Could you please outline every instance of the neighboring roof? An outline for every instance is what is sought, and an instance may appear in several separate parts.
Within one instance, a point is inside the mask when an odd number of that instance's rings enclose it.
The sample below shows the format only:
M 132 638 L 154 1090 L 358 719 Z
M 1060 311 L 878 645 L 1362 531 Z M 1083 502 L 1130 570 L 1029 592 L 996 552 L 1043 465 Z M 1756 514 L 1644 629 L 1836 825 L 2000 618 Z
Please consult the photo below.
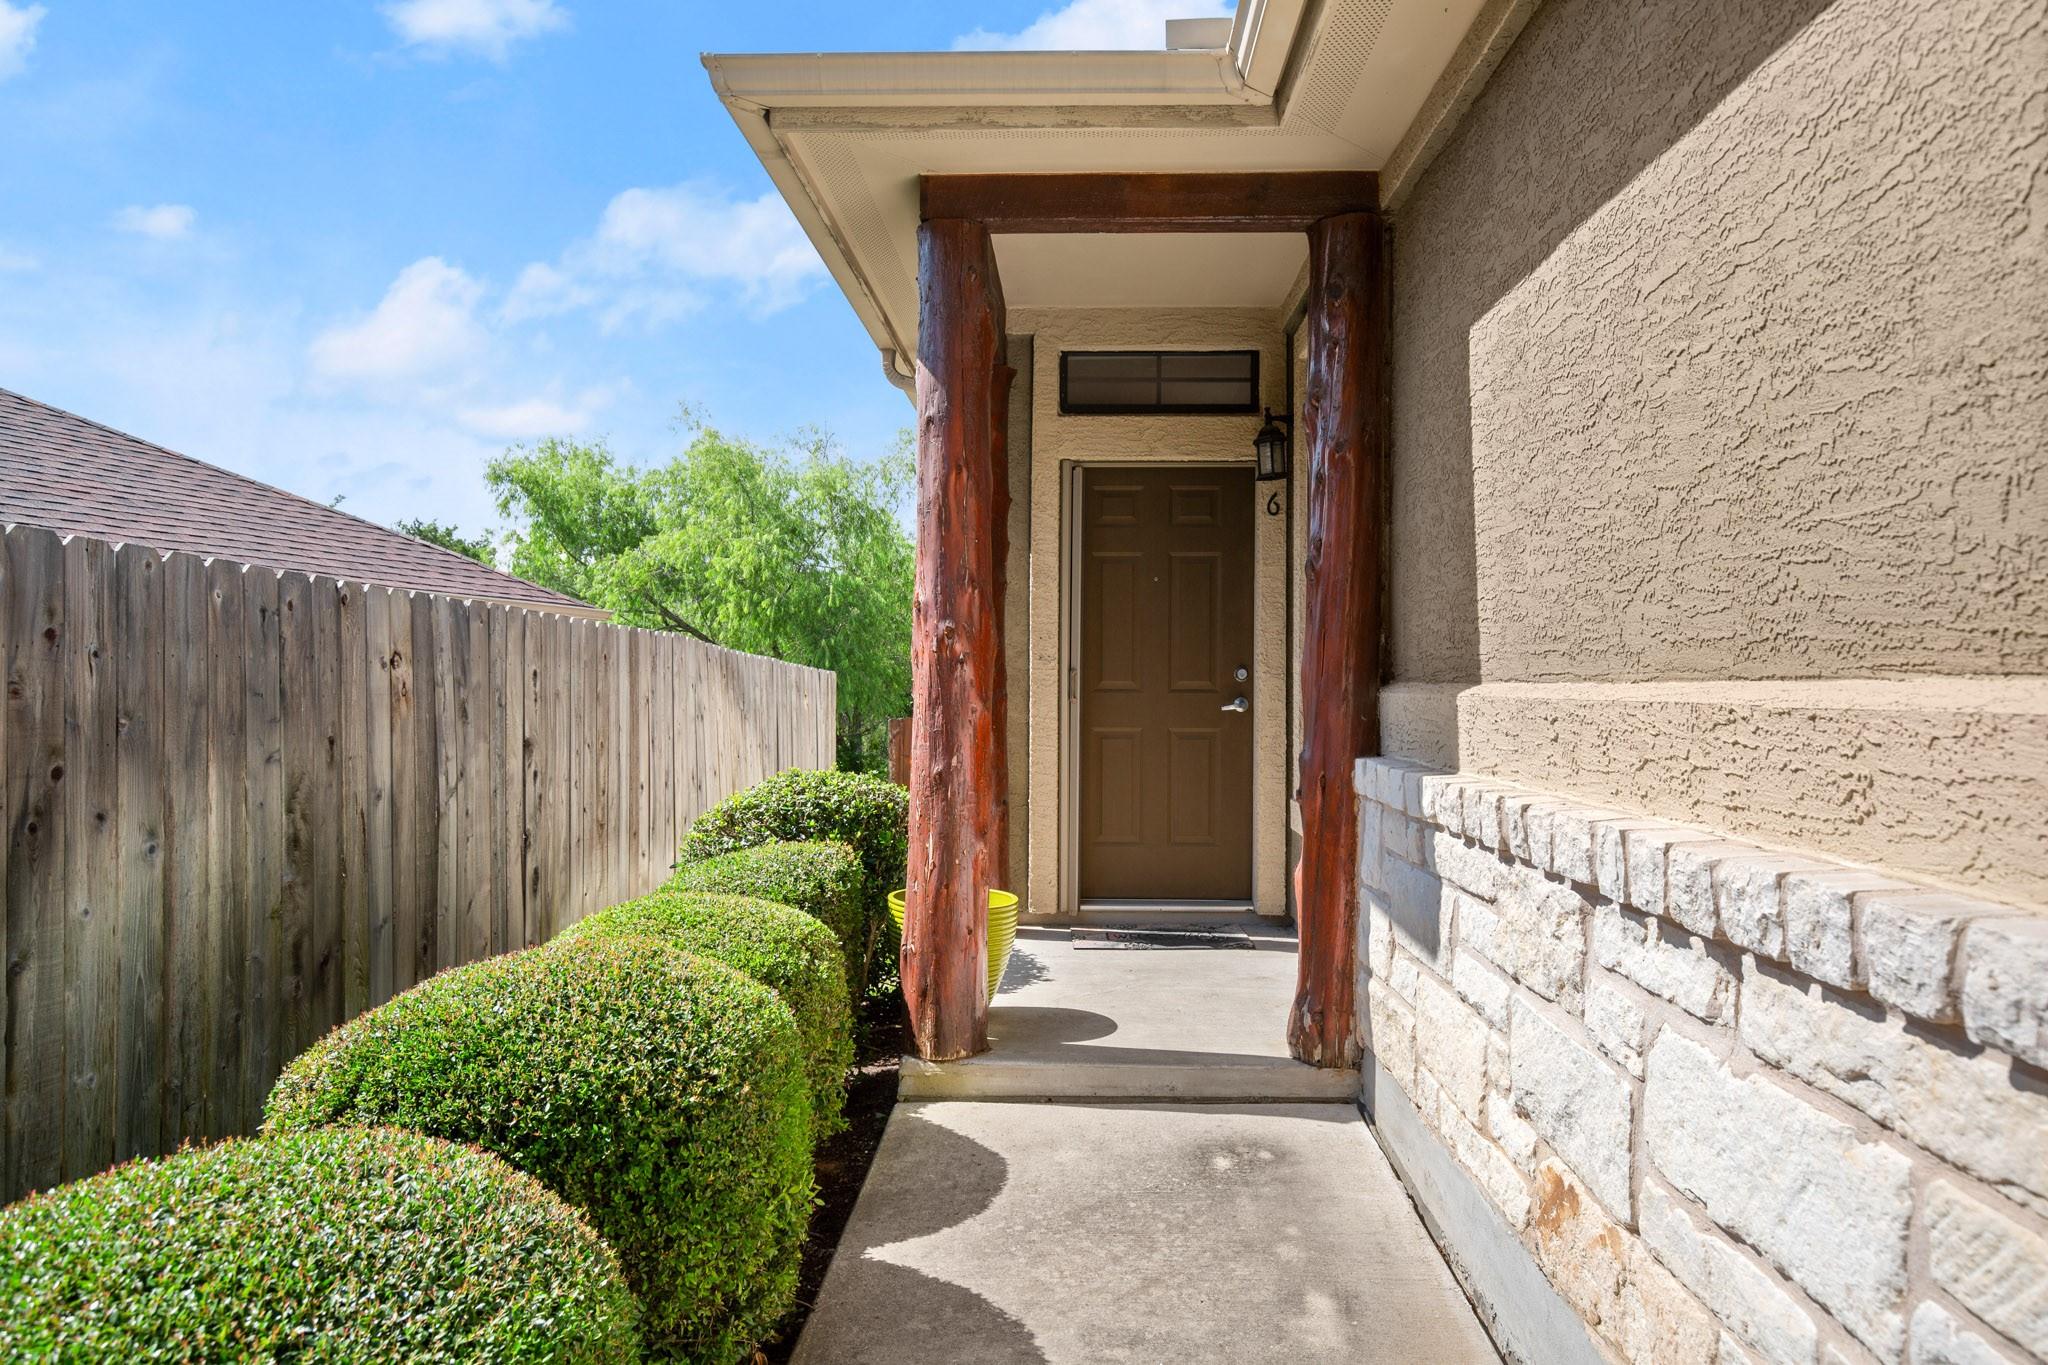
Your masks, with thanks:
M 178 453 L 0 388 L 0 523 L 26 523 L 78 535 L 392 587 L 523 605 L 587 616 L 605 614 L 571 597 L 495 570 L 454 552 Z
M 916 239 L 920 174 L 1373 170 L 1384 194 L 1413 169 L 1413 146 L 1440 120 L 1445 101 L 1480 62 L 1479 37 L 1506 28 L 1533 0 L 1448 0 L 1390 5 L 1383 0 L 1240 0 L 1228 47 L 1205 50 L 1076 53 L 992 52 L 706 55 L 703 60 L 715 89 L 847 296 L 900 384 L 913 372 L 918 316 Z M 995 243 L 1006 298 L 1012 307 L 1154 307 L 1170 297 L 1187 306 L 1285 306 L 1306 258 L 1300 234 L 1260 241 L 1250 234 L 1222 244 L 1188 233 L 1169 237 L 1014 236 Z

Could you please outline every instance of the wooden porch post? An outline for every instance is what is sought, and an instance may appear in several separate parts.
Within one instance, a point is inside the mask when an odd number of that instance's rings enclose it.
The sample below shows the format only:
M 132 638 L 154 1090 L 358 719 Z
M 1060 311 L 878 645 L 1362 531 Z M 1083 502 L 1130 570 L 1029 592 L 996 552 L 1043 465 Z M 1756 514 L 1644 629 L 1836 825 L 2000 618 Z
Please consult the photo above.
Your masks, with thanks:
M 987 1050 L 985 903 L 994 876 L 998 763 L 996 717 L 1000 661 L 998 563 L 996 559 L 995 398 L 1003 335 L 1003 305 L 990 236 L 981 223 L 937 218 L 919 228 L 920 326 L 917 381 L 918 447 L 908 894 L 900 971 L 917 1051 L 929 1061 L 953 1060 Z
M 1308 485 L 1305 626 L 1301 668 L 1304 728 L 1300 767 L 1303 848 L 1300 875 L 1298 986 L 1288 1025 L 1290 1048 L 1297 1059 L 1327 1067 L 1356 1066 L 1361 1050 L 1355 1015 L 1357 825 L 1352 773 L 1355 758 L 1377 752 L 1380 680 L 1382 524 L 1385 409 L 1381 392 L 1386 339 L 1380 232 L 1376 214 L 1359 212 L 1323 218 L 1309 228 L 1310 264 L 1305 429 Z

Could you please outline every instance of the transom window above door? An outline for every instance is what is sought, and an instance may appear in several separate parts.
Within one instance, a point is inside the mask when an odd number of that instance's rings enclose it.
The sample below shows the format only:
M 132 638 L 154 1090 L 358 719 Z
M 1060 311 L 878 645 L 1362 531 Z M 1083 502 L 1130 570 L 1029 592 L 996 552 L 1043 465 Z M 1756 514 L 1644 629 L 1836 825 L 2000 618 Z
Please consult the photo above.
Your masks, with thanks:
M 1202 414 L 1257 413 L 1259 353 L 1255 350 L 1229 351 L 1067 351 L 1060 355 L 1060 411 L 1065 414 L 1098 415 L 1157 413 Z

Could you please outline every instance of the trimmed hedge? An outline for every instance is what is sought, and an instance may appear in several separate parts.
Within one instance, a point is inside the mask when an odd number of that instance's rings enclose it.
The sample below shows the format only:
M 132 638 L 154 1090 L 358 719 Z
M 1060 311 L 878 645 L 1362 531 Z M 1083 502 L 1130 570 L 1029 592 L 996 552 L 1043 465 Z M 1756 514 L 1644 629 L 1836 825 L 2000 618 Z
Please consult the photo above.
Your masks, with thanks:
M 667 890 L 599 911 L 566 928 L 556 941 L 652 937 L 687 952 L 725 963 L 775 991 L 793 1012 L 808 1082 L 815 1138 L 841 1129 L 845 1076 L 852 1063 L 851 1016 L 838 939 L 823 924 L 785 905 L 743 896 Z
M 870 916 L 879 914 L 877 907 L 889 891 L 903 885 L 908 852 L 908 793 L 902 786 L 867 774 L 836 771 L 789 770 L 725 799 L 697 818 L 681 846 L 682 862 L 693 862 L 744 848 L 777 841 L 835 841 L 849 844 L 861 859 Z
M 124 1166 L 25 1200 L 0 1213 L 0 1358 L 65 1360 L 554 1361 L 593 1364 L 639 1360 L 636 1304 L 611 1253 L 579 1214 L 534 1180 L 486 1153 L 396 1129 L 338 1128 L 280 1138 L 234 1141 Z
M 808 1099 L 793 1015 L 773 991 L 723 963 L 688 955 L 653 939 L 591 937 L 497 957 L 442 973 L 331 1033 L 287 1067 L 267 1101 L 265 1131 L 283 1134 L 336 1123 L 387 1123 L 482 1146 L 529 1173 L 581 1208 L 618 1255 L 626 1279 L 643 1304 L 642 1334 L 651 1354 L 724 1365 L 739 1359 L 780 1318 L 793 1300 L 801 1243 L 813 1198 Z
M 776 842 L 738 850 L 681 866 L 663 890 L 734 894 L 760 898 L 793 908 L 819 921 L 837 937 L 844 957 L 849 992 L 857 1001 L 865 992 L 868 953 L 875 919 L 864 896 L 862 866 L 850 845 L 832 842 Z

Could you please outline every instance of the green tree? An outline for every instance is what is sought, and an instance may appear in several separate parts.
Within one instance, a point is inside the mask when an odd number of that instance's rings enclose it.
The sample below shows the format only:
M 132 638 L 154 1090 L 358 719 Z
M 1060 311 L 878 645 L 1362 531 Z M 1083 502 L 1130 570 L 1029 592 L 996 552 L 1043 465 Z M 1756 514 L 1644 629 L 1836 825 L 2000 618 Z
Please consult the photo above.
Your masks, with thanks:
M 913 548 L 897 514 L 912 487 L 913 467 L 907 432 L 891 453 L 874 462 L 848 459 L 823 432 L 803 433 L 787 451 L 774 451 L 700 427 L 684 451 L 666 465 L 638 468 L 619 459 L 606 446 L 551 439 L 509 451 L 490 465 L 487 478 L 513 528 L 507 537 L 513 573 L 610 610 L 621 623 L 686 633 L 715 644 L 834 671 L 838 675 L 838 764 L 847 770 L 880 771 L 886 768 L 886 721 L 908 713 Z
M 489 566 L 496 567 L 495 550 L 492 539 L 488 533 L 473 537 L 466 536 L 455 526 L 430 519 L 406 518 L 397 521 L 393 527 L 399 532 L 455 552 Z

